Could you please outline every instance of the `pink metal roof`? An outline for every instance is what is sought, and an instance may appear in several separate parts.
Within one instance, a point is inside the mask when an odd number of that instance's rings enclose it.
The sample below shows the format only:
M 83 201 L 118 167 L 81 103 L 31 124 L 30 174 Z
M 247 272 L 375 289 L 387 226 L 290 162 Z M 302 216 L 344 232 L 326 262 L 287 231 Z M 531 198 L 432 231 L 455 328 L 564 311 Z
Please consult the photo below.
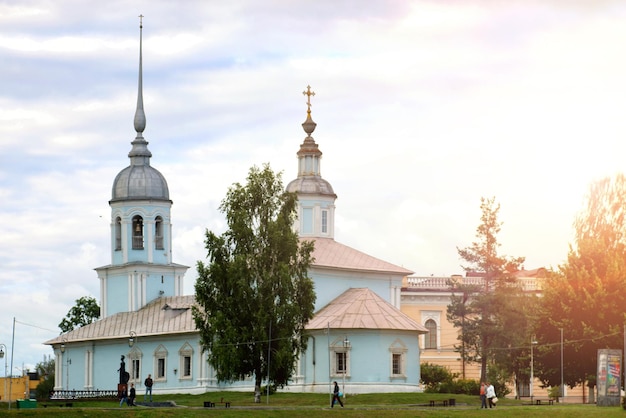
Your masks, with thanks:
M 412 271 L 376 258 L 345 245 L 341 244 L 330 238 L 301 238 L 302 241 L 314 241 L 315 247 L 313 254 L 315 260 L 312 266 L 319 267 L 323 267 L 347 270 L 360 270 L 399 274 L 400 275 L 409 275 L 413 273 Z
M 368 288 L 351 288 L 344 292 L 315 314 L 315 316 L 306 326 L 306 330 L 316 330 L 328 328 L 339 329 L 384 329 L 414 331 L 421 334 L 428 333 L 427 329 L 390 304 Z
M 138 311 L 118 313 L 88 325 L 84 326 L 45 342 L 49 345 L 62 343 L 64 339 L 66 343 L 81 341 L 120 338 L 128 338 L 132 330 L 138 337 L 152 335 L 197 332 L 190 308 L 194 304 L 195 296 L 189 296 L 165 297 L 154 300 Z

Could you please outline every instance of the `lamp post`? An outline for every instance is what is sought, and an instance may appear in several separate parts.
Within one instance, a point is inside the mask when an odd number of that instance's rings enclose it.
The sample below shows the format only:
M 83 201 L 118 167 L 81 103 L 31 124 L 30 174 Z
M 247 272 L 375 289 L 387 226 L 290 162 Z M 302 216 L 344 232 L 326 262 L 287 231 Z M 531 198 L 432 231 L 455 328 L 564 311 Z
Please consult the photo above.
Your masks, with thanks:
M 530 346 L 531 350 L 530 365 L 530 383 L 529 387 L 530 391 L 531 405 L 533 402 L 533 392 L 534 370 L 534 347 L 537 343 L 537 341 L 535 341 L 534 336 L 531 339 Z
M 5 370 L 4 387 L 4 391 L 3 398 L 7 400 L 7 381 L 8 367 L 7 362 L 8 356 L 6 344 L 0 343 L 0 359 L 4 358 L 5 360 Z M 11 403 L 9 398 L 9 400 L 9 410 Z
M 62 353 L 61 366 L 63 369 L 63 356 L 65 352 L 66 348 L 65 343 L 67 342 L 67 338 L 63 336 L 62 341 L 60 348 L 61 353 Z M 71 363 L 71 359 L 67 358 L 66 371 L 66 390 L 69 390 L 69 366 Z M 62 378 L 62 374 L 63 370 L 61 370 L 61 380 Z M 61 384 L 61 388 L 63 387 Z
M 132 348 L 136 342 L 138 338 L 136 333 L 135 332 L 131 330 L 130 333 L 129 337 L 128 344 L 131 349 L 131 380 L 135 380 L 136 373 L 135 370 L 134 353 L 132 350 Z
M 345 400 L 345 378 L 347 370 L 347 353 L 348 349 L 350 346 L 350 341 L 349 341 L 347 336 L 346 336 L 343 342 L 344 351 L 343 355 L 344 355 L 343 375 L 343 379 L 342 388 L 343 397 Z
M 329 394 L 331 406 L 333 401 L 331 377 L 331 357 L 330 336 L 330 322 L 328 322 L 327 325 L 327 329 L 326 331 L 327 335 L 327 339 L 328 361 L 328 367 L 329 387 Z

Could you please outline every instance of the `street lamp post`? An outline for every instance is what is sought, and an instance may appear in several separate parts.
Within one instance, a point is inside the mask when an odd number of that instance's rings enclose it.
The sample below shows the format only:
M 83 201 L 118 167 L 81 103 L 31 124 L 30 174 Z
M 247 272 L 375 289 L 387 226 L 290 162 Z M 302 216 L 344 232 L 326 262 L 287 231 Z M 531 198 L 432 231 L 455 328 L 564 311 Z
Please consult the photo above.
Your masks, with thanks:
M 3 395 L 4 399 L 7 399 L 7 382 L 8 366 L 7 362 L 8 356 L 6 344 L 0 343 L 0 359 L 3 358 L 5 359 L 5 368 L 4 389 L 4 393 Z M 11 403 L 9 398 L 9 408 L 10 410 Z
M 347 353 L 348 349 L 350 346 L 350 340 L 349 342 L 347 335 L 343 341 L 344 353 L 343 381 L 342 388 L 343 397 L 345 400 L 345 378 L 347 370 Z
M 531 404 L 533 404 L 533 392 L 534 370 L 534 345 L 538 344 L 537 343 L 537 340 L 536 342 L 533 336 L 530 343 L 531 343 L 530 348 L 531 348 L 530 369 L 530 383 L 529 387 L 530 391 Z
M 63 336 L 61 345 L 60 350 L 62 354 L 61 365 L 61 378 L 62 380 L 63 368 L 63 362 L 64 364 L 63 358 L 64 352 L 65 354 L 67 338 Z M 65 361 L 66 375 L 66 383 L 65 381 L 66 390 L 69 390 L 69 367 L 71 364 L 71 358 L 69 358 Z M 62 389 L 63 385 L 61 385 Z
M 129 340 L 128 339 L 128 344 L 131 349 L 131 379 L 134 380 L 136 375 L 134 357 L 134 353 L 132 350 L 132 348 L 137 341 L 138 339 L 137 335 L 134 331 L 130 331 Z
M 333 394 L 331 379 L 331 357 L 330 336 L 330 322 L 328 322 L 327 325 L 327 329 L 326 331 L 327 335 L 327 339 L 328 361 L 328 368 L 329 386 L 329 390 L 330 402 L 332 406 L 333 398 L 332 392 Z

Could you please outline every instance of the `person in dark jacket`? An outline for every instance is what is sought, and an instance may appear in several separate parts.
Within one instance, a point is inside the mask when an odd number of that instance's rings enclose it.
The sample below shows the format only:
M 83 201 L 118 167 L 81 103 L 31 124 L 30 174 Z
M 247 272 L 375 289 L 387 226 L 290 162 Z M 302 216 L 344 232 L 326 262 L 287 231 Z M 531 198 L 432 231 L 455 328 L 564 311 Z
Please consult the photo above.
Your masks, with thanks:
M 136 390 L 133 383 L 131 383 L 131 386 L 128 399 L 127 402 L 128 406 L 135 406 Z
M 152 391 L 153 381 L 150 373 L 146 379 L 145 379 L 144 383 L 146 390 L 144 397 L 144 401 L 146 401 L 149 394 L 149 401 L 152 402 Z
M 338 384 L 335 380 L 334 383 L 333 397 L 331 403 L 331 408 L 335 407 L 334 406 L 335 401 L 338 401 L 342 408 L 344 407 L 340 397 L 340 393 Z

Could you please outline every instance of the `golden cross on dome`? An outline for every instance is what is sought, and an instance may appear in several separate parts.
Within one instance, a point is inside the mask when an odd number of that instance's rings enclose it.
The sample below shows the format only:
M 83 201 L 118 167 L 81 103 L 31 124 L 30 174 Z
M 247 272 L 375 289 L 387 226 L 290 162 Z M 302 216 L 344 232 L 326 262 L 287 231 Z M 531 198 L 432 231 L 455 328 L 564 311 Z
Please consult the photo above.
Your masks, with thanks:
M 308 108 L 307 109 L 307 113 L 310 113 L 311 104 L 310 100 L 311 96 L 315 96 L 315 92 L 311 91 L 310 85 L 308 85 L 306 91 L 303 91 L 303 95 L 306 95 L 307 97 L 307 101 L 306 103 Z

